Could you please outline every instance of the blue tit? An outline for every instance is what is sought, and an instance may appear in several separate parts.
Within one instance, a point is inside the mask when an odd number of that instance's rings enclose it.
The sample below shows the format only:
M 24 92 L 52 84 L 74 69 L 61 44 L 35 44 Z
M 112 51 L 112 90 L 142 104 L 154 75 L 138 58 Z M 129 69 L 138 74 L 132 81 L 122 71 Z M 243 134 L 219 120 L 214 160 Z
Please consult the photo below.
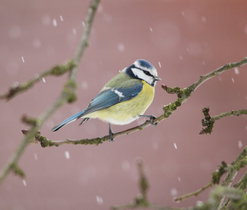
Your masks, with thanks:
M 160 79 L 157 74 L 156 68 L 149 62 L 145 60 L 136 60 L 133 64 L 127 67 L 122 70 L 114 77 L 108 82 L 104 86 L 94 99 L 92 99 L 87 108 L 83 110 L 78 113 L 71 116 L 63 121 L 52 129 L 52 131 L 56 131 L 65 125 L 71 122 L 80 118 L 83 118 L 83 121 L 93 118 L 97 118 L 101 120 L 105 121 L 109 123 L 109 133 L 111 140 L 113 135 L 110 124 L 121 125 L 129 124 L 141 116 L 150 116 L 148 115 L 143 115 L 154 99 L 155 87 L 156 84 Z

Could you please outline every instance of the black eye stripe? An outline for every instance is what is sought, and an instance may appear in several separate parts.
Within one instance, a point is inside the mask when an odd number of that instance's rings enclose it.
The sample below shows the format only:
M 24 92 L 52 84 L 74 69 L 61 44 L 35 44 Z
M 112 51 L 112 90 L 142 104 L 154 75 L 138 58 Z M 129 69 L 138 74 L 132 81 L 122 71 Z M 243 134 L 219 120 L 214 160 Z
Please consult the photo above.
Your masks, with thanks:
M 149 71 L 139 68 L 135 66 L 135 68 L 139 69 L 139 70 L 144 72 L 147 76 L 150 76 L 154 78 L 154 74 L 153 76 Z
M 139 69 L 137 70 L 141 71 L 146 75 L 150 77 L 155 78 L 155 76 L 153 75 L 148 71 L 138 67 L 137 66 L 133 64 L 134 65 L 129 66 L 125 71 L 128 75 L 134 78 L 140 79 L 140 78 L 136 76 L 133 72 L 134 69 Z
M 149 71 L 143 70 L 142 70 L 145 74 L 149 76 L 154 77 Z

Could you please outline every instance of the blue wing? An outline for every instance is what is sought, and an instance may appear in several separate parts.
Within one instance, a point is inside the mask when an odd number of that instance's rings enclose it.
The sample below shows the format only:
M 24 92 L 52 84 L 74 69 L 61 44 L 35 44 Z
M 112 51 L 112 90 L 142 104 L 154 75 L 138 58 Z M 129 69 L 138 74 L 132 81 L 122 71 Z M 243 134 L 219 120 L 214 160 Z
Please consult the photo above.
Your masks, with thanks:
M 76 114 L 71 116 L 60 123 L 52 129 L 52 131 L 56 131 L 58 130 L 65 125 L 73 121 L 82 117 L 87 114 L 103 109 L 107 108 L 121 102 L 129 100 L 134 97 L 138 95 L 142 89 L 143 86 L 142 83 L 138 83 L 131 86 L 132 87 L 127 87 L 113 88 L 105 90 L 101 92 L 92 100 L 87 108 Z
M 101 92 L 91 101 L 88 107 L 84 112 L 83 115 L 97 111 L 103 109 L 105 109 L 118 103 L 129 100 L 134 97 L 138 95 L 141 92 L 143 85 L 142 83 L 138 83 L 130 87 L 126 87 L 114 88 L 108 89 Z

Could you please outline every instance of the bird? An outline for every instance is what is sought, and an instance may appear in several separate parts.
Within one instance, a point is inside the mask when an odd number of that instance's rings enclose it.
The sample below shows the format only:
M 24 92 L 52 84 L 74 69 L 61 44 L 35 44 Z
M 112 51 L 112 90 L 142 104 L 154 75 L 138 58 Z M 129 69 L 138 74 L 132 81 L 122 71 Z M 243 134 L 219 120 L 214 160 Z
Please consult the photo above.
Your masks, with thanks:
M 156 82 L 162 79 L 157 75 L 157 69 L 149 61 L 142 59 L 138 59 L 132 64 L 120 70 L 118 74 L 105 84 L 98 94 L 91 101 L 87 107 L 81 111 L 69 117 L 54 127 L 52 129 L 53 133 L 64 126 L 78 119 L 82 118 L 81 124 L 85 121 L 93 118 L 97 118 L 108 123 L 109 123 L 109 139 L 113 141 L 113 133 L 111 129 L 111 124 L 118 125 L 123 125 L 128 124 L 132 122 L 140 117 L 149 117 L 151 121 L 155 117 L 151 115 L 143 115 L 147 109 L 151 104 L 154 98 Z

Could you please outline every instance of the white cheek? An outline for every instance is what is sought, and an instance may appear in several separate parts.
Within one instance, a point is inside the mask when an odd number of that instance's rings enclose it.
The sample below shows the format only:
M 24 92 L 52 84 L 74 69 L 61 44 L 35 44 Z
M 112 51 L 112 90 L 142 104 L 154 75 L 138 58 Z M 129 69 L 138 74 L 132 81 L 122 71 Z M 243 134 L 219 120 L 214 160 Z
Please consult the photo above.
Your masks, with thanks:
M 147 75 L 142 71 L 138 69 L 134 68 L 131 69 L 134 75 L 150 84 L 150 86 L 153 82 L 153 77 Z

